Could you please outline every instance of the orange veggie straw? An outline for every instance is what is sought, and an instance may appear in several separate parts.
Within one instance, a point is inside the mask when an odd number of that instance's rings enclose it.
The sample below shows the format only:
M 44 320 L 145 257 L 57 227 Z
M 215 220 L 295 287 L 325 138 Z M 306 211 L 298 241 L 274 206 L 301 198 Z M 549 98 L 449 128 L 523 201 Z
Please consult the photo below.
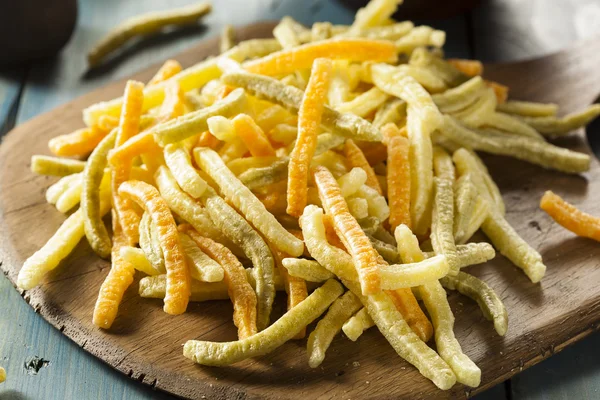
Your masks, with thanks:
M 216 149 L 218 146 L 220 142 L 217 138 L 208 131 L 203 131 L 198 138 L 197 147 L 208 147 L 212 149 Z
M 124 163 L 131 160 L 135 157 L 145 153 L 149 153 L 156 155 L 162 152 L 162 148 L 156 143 L 154 136 L 151 130 L 146 131 L 130 138 L 124 143 L 115 148 L 109 155 L 109 163 L 114 164 L 121 162 Z M 184 111 L 184 94 L 177 81 L 170 85 L 166 85 L 165 90 L 165 99 L 161 107 L 161 119 L 166 120 L 177 117 L 182 115 Z
M 122 160 L 117 164 L 113 164 L 111 167 L 112 172 L 111 177 L 111 181 L 113 197 L 113 205 L 125 235 L 128 239 L 131 246 L 134 246 L 139 240 L 139 233 L 138 229 L 140 220 L 141 217 L 138 214 L 133 205 L 129 200 L 125 199 L 118 195 L 118 189 L 123 182 L 127 181 L 130 177 L 130 172 L 132 165 L 132 160 Z
M 370 165 L 374 166 L 386 160 L 387 158 L 387 149 L 385 145 L 379 142 L 368 142 L 358 141 L 360 142 L 355 142 L 361 150 Z
M 509 87 L 493 81 L 485 80 L 485 82 L 488 87 L 492 88 L 494 92 L 497 99 L 497 104 L 501 104 L 505 103 L 508 97 Z
M 381 291 L 380 282 L 381 277 L 379 266 L 383 261 L 373 247 L 356 220 L 350 213 L 335 178 L 327 168 L 320 166 L 314 168 L 314 177 L 324 209 L 333 219 L 334 226 L 337 233 L 351 255 L 353 259 L 358 274 L 362 292 L 365 295 L 374 294 Z
M 243 65 L 248 72 L 265 75 L 273 76 L 290 74 L 299 69 L 311 68 L 313 61 L 319 58 L 328 58 L 333 60 L 366 61 L 393 62 L 397 60 L 397 55 L 394 43 L 390 41 L 344 38 L 346 39 L 332 39 L 309 43 L 296 47 L 279 51 L 258 59 L 247 62 Z
M 410 228 L 411 224 L 410 207 L 410 195 L 411 187 L 409 153 L 409 143 L 407 138 L 403 136 L 401 131 L 395 124 L 391 123 L 382 127 L 382 133 L 386 139 L 388 148 L 387 169 L 387 180 L 388 202 L 390 209 L 389 223 L 391 232 L 394 232 L 397 226 L 404 224 Z
M 162 121 L 166 121 L 183 115 L 185 110 L 185 95 L 178 82 L 173 81 L 167 83 L 165 86 L 165 98 L 161 106 L 159 114 Z
M 272 214 L 276 215 L 280 214 L 284 214 L 286 211 L 287 204 L 285 196 L 281 192 L 274 191 L 264 194 L 256 194 L 257 198 L 261 201 L 267 210 Z
M 316 148 L 318 133 L 331 79 L 333 63 L 327 59 L 316 59 L 313 64 L 311 74 L 299 109 L 298 120 L 298 134 L 296 143 L 291 154 L 288 170 L 287 213 L 295 217 L 300 217 L 307 203 L 308 178 L 310 165 Z
M 129 200 L 121 198 L 118 194 L 118 189 L 121 184 L 129 179 L 132 160 L 128 160 L 118 159 L 120 161 L 111 165 L 111 182 L 113 197 L 113 205 L 124 233 L 128 239 L 130 245 L 135 245 L 139 239 L 139 232 L 138 230 L 140 218 L 133 205 Z M 124 143 L 139 132 L 139 124 L 144 97 L 143 91 L 144 87 L 142 83 L 134 81 L 128 81 L 125 89 L 124 98 L 115 145 L 116 148 Z
M 182 67 L 178 61 L 170 59 L 166 61 L 151 79 L 148 83 L 148 86 L 156 84 L 166 80 L 170 78 L 178 73 L 182 70 Z
M 111 132 L 113 128 L 117 127 L 119 123 L 119 118 L 112 116 L 104 115 L 99 118 L 98 123 L 88 128 L 84 128 L 68 134 L 58 136 L 51 139 L 48 143 L 51 152 L 58 156 L 82 156 L 87 155 L 92 152 L 94 148 L 98 145 L 103 138 Z
M 286 268 L 282 264 L 282 259 L 290 257 L 289 255 L 272 246 L 270 246 L 272 252 L 279 272 L 283 279 L 286 291 L 288 295 L 287 306 L 288 311 L 308 297 L 308 293 L 306 283 L 306 281 L 301 278 L 295 277 L 289 274 Z M 306 326 L 293 338 L 296 339 L 303 339 L 306 334 Z
M 150 131 L 147 131 L 135 136 L 110 152 L 108 159 L 110 164 L 114 164 L 120 162 L 120 160 L 130 160 L 139 155 L 145 153 L 149 153 L 162 152 L 162 148 L 155 142 L 153 133 Z
M 333 219 L 330 215 L 324 213 L 323 217 L 323 221 L 326 231 L 326 236 L 328 243 L 342 250 L 347 251 L 345 246 L 340 239 L 335 229 Z
M 128 245 L 128 241 L 121 228 L 113 209 L 113 245 L 111 253 L 111 267 L 107 276 L 101 286 L 94 310 L 93 315 L 93 324 L 104 329 L 109 329 L 112 325 L 118 312 L 118 308 L 125 292 L 132 282 L 135 271 L 134 266 L 122 258 L 120 254 L 121 247 Z
M 411 328 L 424 342 L 428 342 L 431 338 L 433 334 L 433 328 L 431 323 L 419 305 L 412 291 L 408 288 L 386 291 L 392 300 L 397 309 Z
M 143 93 L 144 87 L 143 83 L 131 80 L 127 82 L 125 89 L 123 105 L 121 112 L 119 124 L 119 129 L 117 133 L 116 146 L 118 146 L 124 143 L 130 138 L 136 135 L 139 131 L 139 125 L 144 95 Z
M 215 98 L 215 101 L 221 100 L 223 99 L 232 92 L 235 88 L 230 86 L 225 85 L 217 91 Z
M 367 160 L 361 149 L 356 145 L 352 139 L 348 139 L 345 143 L 344 150 L 344 154 L 351 168 L 356 167 L 362 168 L 366 172 L 367 176 L 366 185 L 374 189 L 381 195 L 383 194 L 382 190 L 374 170 L 373 169 Z
M 447 61 L 454 67 L 467 76 L 472 77 L 483 74 L 483 65 L 480 61 L 476 60 L 462 59 L 448 59 Z
M 283 277 L 286 291 L 288 294 L 287 309 L 290 310 L 301 302 L 308 297 L 306 282 L 301 278 L 295 277 L 288 274 L 286 269 L 283 267 L 279 269 Z M 303 339 L 306 334 L 306 326 L 293 338 L 296 339 Z
M 127 181 L 120 185 L 118 195 L 135 202 L 147 212 L 149 213 L 157 229 L 158 237 L 164 256 L 167 275 L 166 280 L 166 293 L 164 301 L 164 312 L 175 315 L 185 312 L 190 297 L 190 275 L 186 261 L 185 254 L 180 243 L 176 224 L 168 206 L 155 187 L 140 181 Z
M 92 127 L 80 129 L 68 134 L 60 135 L 49 140 L 48 145 L 51 152 L 56 155 L 64 157 L 88 155 L 111 130 L 105 130 L 94 124 Z
M 231 120 L 238 136 L 244 143 L 250 152 L 252 156 L 264 157 L 265 156 L 275 156 L 276 154 L 266 135 L 250 116 L 244 114 L 240 114 Z
M 579 236 L 590 238 L 600 242 L 600 218 L 588 214 L 581 211 L 571 204 L 567 202 L 551 191 L 546 191 L 540 202 L 540 207 L 558 223 L 566 229 L 574 233 Z
M 189 235 L 203 252 L 220 264 L 223 268 L 224 272 L 224 281 L 227 286 L 229 296 L 233 304 L 234 310 L 233 317 L 234 323 L 238 329 L 238 339 L 244 339 L 257 333 L 257 327 L 256 323 L 257 313 L 257 298 L 253 288 L 248 281 L 245 269 L 233 253 L 226 247 L 208 238 L 202 236 L 189 225 L 182 225 L 179 229 Z

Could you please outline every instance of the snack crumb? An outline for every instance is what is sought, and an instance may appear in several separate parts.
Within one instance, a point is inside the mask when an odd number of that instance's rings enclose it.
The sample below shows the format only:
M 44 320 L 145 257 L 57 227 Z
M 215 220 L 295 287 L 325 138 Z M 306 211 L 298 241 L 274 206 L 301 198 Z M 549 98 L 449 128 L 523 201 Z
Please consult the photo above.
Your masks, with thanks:
M 359 367 L 360 366 L 360 362 L 356 361 L 355 361 L 351 364 L 355 367 Z

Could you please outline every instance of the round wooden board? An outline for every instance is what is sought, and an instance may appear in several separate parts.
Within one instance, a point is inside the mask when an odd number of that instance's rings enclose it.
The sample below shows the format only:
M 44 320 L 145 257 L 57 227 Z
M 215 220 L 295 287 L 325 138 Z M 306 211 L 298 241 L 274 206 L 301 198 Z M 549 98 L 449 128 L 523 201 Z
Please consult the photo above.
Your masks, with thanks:
M 220 399 L 239 398 L 419 398 L 467 396 L 476 392 L 459 385 L 448 392 L 441 392 L 397 355 L 376 329 L 371 329 L 354 344 L 341 334 L 334 341 L 322 366 L 316 369 L 308 368 L 304 340 L 289 342 L 272 354 L 224 368 L 199 367 L 182 356 L 182 345 L 189 339 L 222 341 L 235 340 L 236 330 L 231 320 L 232 306 L 226 301 L 191 303 L 185 315 L 170 316 L 162 312 L 162 301 L 140 298 L 137 294 L 137 280 L 126 293 L 113 328 L 107 332 L 98 329 L 90 322 L 98 290 L 110 265 L 94 255 L 83 240 L 74 252 L 34 290 L 21 292 L 24 299 L 49 322 L 84 349 L 130 377 L 154 387 L 183 397 Z M 499 337 L 472 301 L 454 294 L 449 297 L 456 316 L 456 334 L 465 351 L 483 370 L 482 390 L 537 362 L 596 329 L 600 314 L 599 264 L 600 246 L 592 241 L 574 237 L 553 223 L 539 210 L 537 203 L 544 190 L 551 188 L 588 211 L 600 214 L 600 205 L 588 194 L 600 192 L 598 163 L 594 158 L 591 171 L 579 177 L 551 172 L 507 158 L 486 157 L 488 164 L 503 193 L 507 206 L 507 218 L 524 238 L 542 253 L 549 268 L 542 284 L 534 285 L 517 269 L 500 256 L 487 264 L 471 268 L 472 272 L 493 286 L 505 302 L 510 318 L 510 327 L 506 338 Z M 0 148 L 0 259 L 4 272 L 13 284 L 24 260 L 44 244 L 65 218 L 44 200 L 45 189 L 57 179 L 33 175 L 29 169 L 31 154 L 48 154 L 47 139 L 81 127 L 81 110 L 92 103 L 120 96 L 124 85 L 123 80 L 95 91 L 21 125 L 7 135 Z M 532 80 L 520 94 L 527 98 L 556 101 L 572 109 L 593 100 L 581 95 L 568 97 L 558 86 L 536 85 Z M 185 67 L 217 52 L 217 39 L 200 43 L 177 58 Z M 568 70 L 564 54 L 551 57 L 538 66 L 548 71 L 548 79 L 556 79 L 556 70 L 545 65 L 564 66 L 563 83 L 581 87 L 576 75 Z M 525 85 L 520 73 L 533 68 L 534 63 L 520 65 L 520 72 L 500 66 L 491 68 L 490 72 L 504 83 Z M 260 23 L 237 30 L 240 39 L 269 36 L 274 23 Z M 586 144 L 578 136 L 564 144 L 587 152 Z M 273 319 L 285 311 L 285 297 L 277 298 Z M 154 66 L 132 77 L 146 82 L 158 66 Z

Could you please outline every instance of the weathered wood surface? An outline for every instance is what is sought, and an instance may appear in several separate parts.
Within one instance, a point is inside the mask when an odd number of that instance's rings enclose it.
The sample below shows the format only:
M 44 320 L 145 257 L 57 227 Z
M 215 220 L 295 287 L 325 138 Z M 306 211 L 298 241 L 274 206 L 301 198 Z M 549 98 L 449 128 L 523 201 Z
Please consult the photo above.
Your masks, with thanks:
M 184 316 L 170 317 L 160 311 L 160 302 L 137 298 L 134 286 L 126 295 L 119 318 L 110 334 L 100 332 L 91 325 L 91 313 L 97 290 L 108 265 L 91 255 L 84 242 L 74 254 L 38 288 L 23 296 L 45 318 L 88 351 L 125 373 L 153 386 L 187 397 L 212 396 L 224 398 L 242 394 L 267 398 L 304 396 L 325 398 L 334 396 L 365 397 L 405 396 L 424 397 L 443 395 L 397 356 L 376 331 L 369 332 L 356 345 L 341 337 L 336 340 L 322 369 L 309 370 L 301 343 L 288 343 L 276 354 L 224 369 L 200 368 L 181 358 L 181 345 L 186 339 L 231 340 L 236 336 L 233 324 L 222 314 L 229 315 L 232 307 L 226 302 L 194 304 Z M 600 168 L 595 160 L 585 178 L 560 175 L 515 161 L 489 157 L 491 170 L 503 191 L 509 210 L 507 217 L 517 230 L 545 256 L 550 271 L 540 286 L 534 284 L 501 257 L 472 271 L 496 288 L 506 303 L 511 319 L 511 328 L 504 339 L 498 337 L 473 304 L 455 295 L 450 296 L 457 316 L 457 335 L 465 350 L 482 368 L 484 389 L 543 359 L 594 330 L 600 318 L 600 291 L 597 287 L 599 247 L 590 241 L 575 238 L 549 221 L 537 208 L 537 202 L 544 189 L 553 188 L 589 211 L 600 211 L 587 192 L 594 193 L 600 185 Z M 30 154 L 45 152 L 45 139 L 79 126 L 81 108 L 95 101 L 112 97 L 122 90 L 121 82 L 94 92 L 24 124 L 7 136 L 0 151 L 0 207 L 4 238 L 2 245 L 3 268 L 13 282 L 23 260 L 49 237 L 63 218 L 43 201 L 43 190 L 52 180 L 42 177 L 32 177 L 27 167 Z M 522 97 L 556 101 L 569 109 L 582 106 L 593 99 L 593 90 L 600 90 L 600 79 L 590 74 L 585 82 L 575 72 L 592 70 L 596 61 L 584 56 L 589 48 L 525 64 L 489 67 L 490 76 L 508 84 L 520 83 L 514 93 Z M 214 43 L 201 45 L 178 58 L 189 66 L 214 48 Z M 534 77 L 557 82 L 551 88 L 523 78 L 524 71 Z M 564 144 L 585 151 L 580 135 Z M 269 32 L 269 26 L 260 25 L 255 29 L 261 37 Z M 470 393 L 458 385 L 448 396 Z M 151 75 L 151 70 L 134 77 L 143 80 Z M 595 42 L 590 50 L 600 50 L 600 42 Z M 37 235 L 29 235 L 35 222 Z M 38 132 L 34 139 L 28 132 Z
M 84 54 L 88 47 L 120 19 L 147 10 L 167 8 L 193 0 L 156 0 L 140 2 L 108 0 L 103 2 L 80 1 L 80 15 L 78 27 L 69 45 L 56 59 L 33 65 L 35 79 L 28 79 L 29 66 L 9 71 L 0 71 L 0 136 L 12 127 L 21 105 L 20 122 L 117 77 L 123 77 L 137 70 L 143 65 L 164 59 L 198 39 L 217 35 L 224 23 L 242 24 L 262 19 L 274 19 L 288 14 L 307 24 L 321 20 L 328 20 L 338 23 L 349 23 L 353 12 L 340 6 L 338 0 L 314 0 L 307 8 L 305 3 L 291 0 L 231 0 L 214 2 L 214 13 L 206 19 L 205 29 L 191 30 L 168 38 L 146 41 L 94 76 L 85 76 Z M 22 300 L 6 279 L 0 279 L 0 330 L 5 338 L 0 341 L 0 364 L 8 370 L 9 380 L 0 386 L 0 398 L 18 399 L 27 398 L 156 398 L 159 394 L 131 381 L 80 349 L 37 315 Z M 448 31 L 447 53 L 453 56 L 481 58 L 490 62 L 532 57 L 570 46 L 576 40 L 598 34 L 599 5 L 596 0 L 559 0 L 550 2 L 542 0 L 485 0 L 474 12 L 445 21 L 422 21 Z M 593 357 L 599 339 L 597 334 L 513 378 L 511 399 L 536 398 L 589 398 L 600 390 L 600 371 Z M 36 376 L 27 375 L 22 366 L 25 360 L 34 355 L 44 356 L 52 362 Z M 476 397 L 484 399 L 505 398 L 504 386 L 500 384 Z M 18 96 L 26 83 L 27 103 L 20 102 Z M 56 382 L 66 383 L 57 387 Z

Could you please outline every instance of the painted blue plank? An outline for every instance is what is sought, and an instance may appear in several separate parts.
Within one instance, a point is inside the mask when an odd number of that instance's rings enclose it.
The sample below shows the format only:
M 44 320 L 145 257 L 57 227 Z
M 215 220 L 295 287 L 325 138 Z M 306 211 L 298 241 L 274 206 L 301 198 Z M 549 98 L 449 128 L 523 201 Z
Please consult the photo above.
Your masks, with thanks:
M 185 34 L 170 34 L 143 41 L 141 45 L 126 51 L 122 57 L 117 57 L 118 62 L 108 63 L 107 67 L 101 68 L 101 73 L 87 74 L 86 53 L 93 45 L 116 24 L 126 18 L 148 11 L 167 9 L 194 3 L 194 0 L 154 0 L 141 2 L 135 1 L 106 0 L 98 1 L 87 0 L 79 2 L 79 19 L 74 35 L 61 53 L 54 58 L 33 66 L 27 80 L 17 118 L 17 123 L 21 123 L 36 115 L 40 114 L 111 81 L 127 76 L 152 64 L 157 63 L 175 55 L 210 34 L 210 25 L 206 24 L 198 28 L 185 30 Z
M 0 331 L 2 335 L 0 342 L 0 364 L 6 369 L 7 379 L 0 387 L 0 398 L 4 400 L 39 399 L 115 399 L 154 398 L 163 399 L 170 398 L 129 379 L 80 349 L 77 345 L 64 337 L 31 309 L 12 286 L 6 278 L 0 278 Z M 23 365 L 34 357 L 38 357 L 49 361 L 48 365 L 41 368 L 36 375 L 29 371 Z
M 9 68 L 4 68 L 0 73 L 0 137 L 13 127 L 15 115 L 19 94 L 27 72 L 28 67 L 13 67 Z
M 520 400 L 543 400 L 596 399 L 600 398 L 600 366 L 598 362 L 600 358 L 600 334 L 595 334 L 579 342 L 535 366 L 524 371 L 512 379 L 512 398 Z

